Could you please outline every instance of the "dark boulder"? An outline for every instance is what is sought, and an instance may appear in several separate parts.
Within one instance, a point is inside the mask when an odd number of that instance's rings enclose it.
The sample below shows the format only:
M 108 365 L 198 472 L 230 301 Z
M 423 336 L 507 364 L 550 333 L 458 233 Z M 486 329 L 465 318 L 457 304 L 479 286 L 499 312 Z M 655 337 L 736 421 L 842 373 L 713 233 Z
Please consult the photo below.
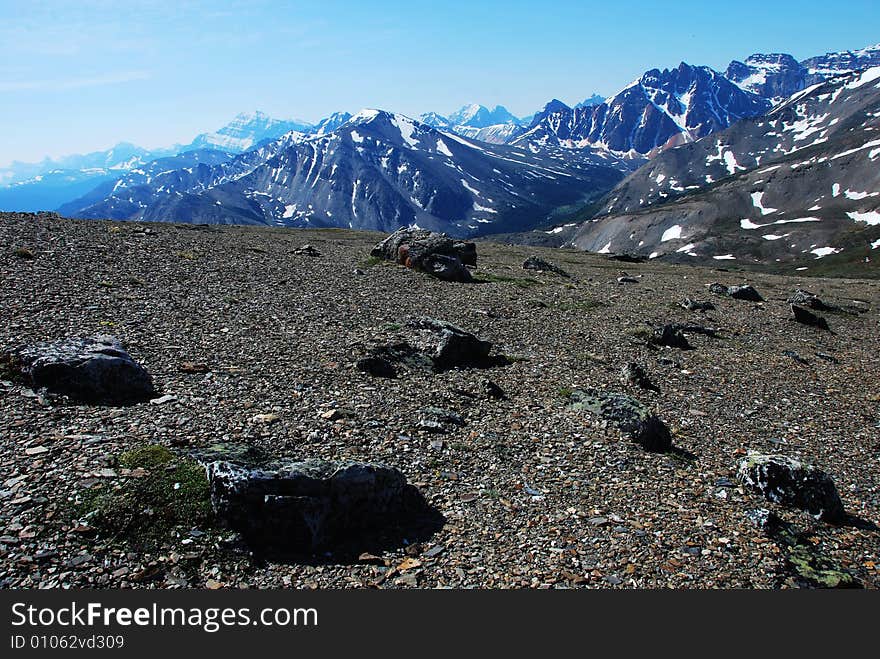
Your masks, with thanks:
M 431 370 L 437 372 L 462 367 L 484 368 L 507 365 L 509 361 L 503 356 L 489 357 L 493 343 L 479 339 L 473 334 L 447 322 L 426 317 L 415 317 L 407 320 L 406 326 L 414 332 L 405 341 L 374 347 L 367 356 L 360 358 L 355 365 L 358 370 L 379 377 L 393 378 L 398 375 L 396 365 L 400 365 L 413 369 Z
M 109 336 L 91 337 L 74 337 L 8 349 L 0 355 L 0 361 L 15 378 L 35 389 L 46 389 L 49 393 L 66 396 L 76 402 L 113 405 L 126 404 L 145 401 L 156 395 L 150 375 L 142 366 L 133 360 L 116 338 Z
M 824 318 L 813 313 L 802 307 L 792 304 L 791 308 L 794 320 L 799 323 L 806 325 L 821 328 L 819 329 L 830 330 L 827 322 Z
M 650 344 L 658 346 L 665 346 L 677 348 L 683 350 L 690 350 L 692 347 L 682 331 L 681 327 L 675 324 L 668 324 L 654 329 L 653 333 L 649 339 Z
M 614 425 L 625 435 L 648 451 L 655 452 L 663 452 L 670 449 L 672 441 L 671 434 L 666 425 L 641 402 L 625 394 L 588 391 L 574 391 L 570 396 L 572 402 L 568 408 L 575 410 L 585 410 Z
M 659 392 L 659 388 L 651 381 L 643 367 L 636 362 L 631 362 L 624 365 L 621 371 L 621 379 L 624 384 L 629 384 L 637 386 L 643 389 Z
M 313 257 L 320 257 L 321 253 L 313 246 L 309 244 L 306 244 L 292 252 L 297 255 L 301 255 Z
M 763 301 L 763 297 L 758 292 L 755 288 L 750 285 L 744 285 L 742 286 L 732 286 L 728 288 L 728 295 L 734 299 L 757 302 Z
M 745 484 L 762 494 L 768 499 L 785 506 L 789 506 L 805 510 L 818 519 L 834 523 L 842 521 L 846 515 L 837 490 L 830 476 L 817 467 L 780 455 L 763 455 L 753 454 L 742 460 L 739 466 L 738 477 Z
M 569 274 L 554 264 L 544 260 L 536 256 L 530 256 L 523 263 L 522 268 L 528 270 L 551 272 L 559 275 L 563 277 L 569 277 Z
M 715 310 L 715 306 L 712 302 L 695 300 L 686 297 L 679 305 L 690 311 L 708 311 Z
M 407 324 L 412 328 L 420 331 L 420 336 L 417 344 L 431 357 L 436 370 L 441 371 L 462 366 L 478 366 L 486 364 L 492 348 L 492 343 L 480 339 L 473 334 L 447 322 L 426 317 L 417 317 L 409 320 Z
M 710 291 L 719 295 L 727 296 L 735 299 L 748 301 L 759 302 L 763 301 L 763 297 L 758 292 L 755 288 L 750 285 L 734 286 L 725 286 L 716 282 L 709 286 Z
M 377 244 L 371 251 L 371 256 L 398 263 L 447 281 L 469 282 L 474 281 L 466 265 L 476 265 L 476 247 L 474 243 L 455 241 L 446 234 L 413 228 L 401 228 Z
M 357 370 L 364 372 L 375 377 L 380 377 L 392 379 L 397 377 L 397 371 L 392 361 L 386 357 L 376 354 L 359 359 L 356 363 Z
M 606 257 L 610 260 L 621 262 L 630 263 L 642 263 L 647 260 L 645 257 L 626 253 L 622 253 L 618 254 L 613 254 Z
M 233 454 L 232 459 L 210 459 L 214 456 L 197 454 L 196 458 L 204 464 L 210 485 L 212 506 L 218 519 L 229 527 L 241 533 L 248 543 L 266 549 L 280 549 L 306 552 L 337 547 L 383 529 L 398 526 L 407 518 L 425 508 L 426 504 L 416 488 L 408 484 L 404 475 L 393 467 L 377 464 L 315 459 L 301 460 L 257 460 Z
M 794 305 L 799 305 L 803 307 L 808 307 L 811 309 L 821 311 L 831 311 L 836 308 L 825 303 L 816 295 L 808 291 L 797 289 L 795 293 L 787 299 L 788 303 Z

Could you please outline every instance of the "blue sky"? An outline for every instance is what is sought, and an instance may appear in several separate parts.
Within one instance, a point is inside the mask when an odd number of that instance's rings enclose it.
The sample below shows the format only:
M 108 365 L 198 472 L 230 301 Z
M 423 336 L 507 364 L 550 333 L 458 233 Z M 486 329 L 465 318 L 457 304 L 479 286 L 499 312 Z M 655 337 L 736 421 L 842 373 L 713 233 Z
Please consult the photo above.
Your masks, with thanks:
M 847 0 L 832 7 L 814 0 L 710 1 L 545 0 L 541 2 L 381 0 L 303 2 L 237 1 L 0 0 L 0 125 L 4 126 L 0 164 L 105 148 L 121 140 L 151 147 L 189 141 L 195 134 L 220 127 L 238 112 L 260 109 L 272 115 L 315 121 L 333 111 L 378 107 L 413 115 L 430 110 L 447 113 L 466 103 L 502 104 L 518 115 L 530 114 L 554 96 L 572 104 L 595 92 L 609 96 L 650 68 L 672 67 L 681 61 L 724 69 L 731 59 L 741 59 L 754 52 L 789 52 L 799 59 L 826 52 L 858 48 L 880 42 L 880 14 L 876 0 Z

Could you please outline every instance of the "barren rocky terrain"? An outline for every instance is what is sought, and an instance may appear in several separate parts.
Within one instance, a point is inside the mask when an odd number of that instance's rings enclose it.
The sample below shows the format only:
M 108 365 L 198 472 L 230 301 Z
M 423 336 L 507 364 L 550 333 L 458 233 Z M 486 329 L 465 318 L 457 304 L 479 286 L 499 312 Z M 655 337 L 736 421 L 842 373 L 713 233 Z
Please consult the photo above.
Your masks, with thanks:
M 368 256 L 382 233 L 75 221 L 50 216 L 0 215 L 0 348 L 74 336 L 114 335 L 150 374 L 157 391 L 153 401 L 124 406 L 83 405 L 46 395 L 0 373 L 0 585 L 7 588 L 86 587 L 219 587 L 768 588 L 820 585 L 799 573 L 785 544 L 755 523 L 755 510 L 768 509 L 797 532 L 797 542 L 824 566 L 845 572 L 864 588 L 880 586 L 880 463 L 878 320 L 880 285 L 877 281 L 790 277 L 647 263 L 626 263 L 575 251 L 479 243 L 475 283 L 451 283 Z M 181 457 L 219 442 L 247 443 L 275 456 L 378 462 L 399 468 L 441 518 L 433 528 L 414 529 L 411 537 L 300 556 L 264 556 L 202 514 L 199 525 L 179 525 L 144 541 L 159 510 L 131 511 L 145 536 L 109 532 L 91 517 L 88 502 L 120 496 L 150 471 L 130 461 L 131 451 L 158 444 Z M 402 371 L 397 379 L 375 377 L 355 367 L 372 347 L 403 340 L 413 315 L 444 319 L 492 343 L 497 360 L 483 368 Z M 767 500 L 737 479 L 737 465 L 751 451 L 801 459 L 826 471 L 835 482 L 848 517 L 834 525 Z M 572 392 L 588 389 L 631 394 L 655 412 L 672 431 L 672 450 L 650 453 L 572 402 Z M 821 312 L 831 331 L 796 323 L 787 300 L 798 289 L 810 290 L 836 309 Z M 686 325 L 690 350 L 655 344 L 651 331 L 670 323 Z M 754 285 L 764 301 L 740 300 L 710 292 L 711 283 Z M 658 392 L 621 377 L 623 366 L 638 363 Z M 521 268 L 529 255 L 554 263 L 571 276 Z M 431 407 L 456 413 L 463 423 L 430 424 Z M 691 311 L 679 305 L 686 298 L 713 303 L 715 310 Z M 488 379 L 506 394 L 490 395 Z

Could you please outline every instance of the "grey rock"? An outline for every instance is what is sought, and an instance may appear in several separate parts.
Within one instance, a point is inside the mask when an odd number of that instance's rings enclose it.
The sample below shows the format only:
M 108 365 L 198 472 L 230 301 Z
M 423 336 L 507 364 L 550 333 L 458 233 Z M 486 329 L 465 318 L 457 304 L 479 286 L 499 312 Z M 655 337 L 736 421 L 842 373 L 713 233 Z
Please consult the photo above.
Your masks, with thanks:
M 574 391 L 571 395 L 570 409 L 587 411 L 614 425 L 624 434 L 648 451 L 655 452 L 663 452 L 669 450 L 672 442 L 671 433 L 664 423 L 643 404 L 640 401 L 621 393 L 588 391 Z
M 635 284 L 639 283 L 639 280 L 633 277 L 629 276 L 622 276 L 617 278 L 618 284 L 624 284 L 631 283 Z
M 422 414 L 427 418 L 442 424 L 447 424 L 459 426 L 464 426 L 465 422 L 462 416 L 453 411 L 442 408 L 430 406 L 423 409 Z
M 782 455 L 770 455 L 752 454 L 741 460 L 738 471 L 738 478 L 745 484 L 764 495 L 768 499 L 780 504 L 805 510 L 815 517 L 832 523 L 842 521 L 846 516 L 843 505 L 832 479 L 819 468 Z
M 156 393 L 150 376 L 142 366 L 133 360 L 116 338 L 109 336 L 75 337 L 7 349 L 0 356 L 0 362 L 17 377 L 33 389 L 44 388 L 53 394 L 64 395 L 77 402 L 113 405 L 140 402 L 153 398 Z

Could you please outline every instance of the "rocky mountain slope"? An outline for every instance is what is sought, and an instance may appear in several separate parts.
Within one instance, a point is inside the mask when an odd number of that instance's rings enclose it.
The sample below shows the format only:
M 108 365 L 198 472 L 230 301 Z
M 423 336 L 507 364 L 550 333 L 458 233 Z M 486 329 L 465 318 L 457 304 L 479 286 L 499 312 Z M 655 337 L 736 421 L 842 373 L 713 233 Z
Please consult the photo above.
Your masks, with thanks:
M 78 217 L 173 221 L 376 229 L 389 231 L 412 224 L 461 236 L 525 229 L 550 222 L 560 208 L 584 205 L 606 193 L 634 164 L 588 149 L 575 154 L 556 149 L 526 149 L 473 142 L 394 113 L 365 110 L 328 135 L 309 136 L 296 132 L 216 166 L 206 165 L 159 174 L 147 182 L 120 187 L 102 201 L 72 211 Z
M 743 121 L 726 131 L 663 153 L 626 179 L 608 195 L 595 219 L 584 224 L 572 241 L 578 247 L 594 251 L 629 252 L 684 261 L 697 259 L 790 264 L 795 269 L 831 268 L 834 264 L 871 264 L 880 246 L 880 66 L 823 82 L 798 93 L 764 117 Z
M 864 587 L 880 586 L 880 468 L 878 464 L 878 283 L 756 274 L 748 278 L 765 300 L 752 302 L 712 294 L 708 283 L 743 284 L 741 275 L 661 263 L 623 264 L 585 252 L 479 244 L 475 284 L 451 284 L 399 266 L 378 264 L 367 257 L 381 235 L 341 231 L 68 221 L 46 217 L 5 215 L 0 222 L 0 348 L 73 336 L 114 333 L 152 378 L 156 399 L 118 407 L 66 402 L 0 376 L 0 588 L 68 587 L 97 588 L 521 587 L 530 588 L 771 588 L 831 584 L 843 570 Z M 216 442 L 234 442 L 281 457 L 379 462 L 399 469 L 442 519 L 426 532 L 387 542 L 281 558 L 257 554 L 227 529 L 218 528 L 198 505 L 204 471 L 164 464 L 208 449 Z M 358 370 L 356 361 L 376 345 L 392 345 L 409 337 L 408 315 L 442 318 L 492 343 L 492 355 L 506 356 L 507 365 L 441 370 L 412 369 L 396 378 L 379 378 Z M 769 453 L 817 465 L 834 480 L 847 516 L 833 525 L 758 494 L 737 474 L 749 452 Z M 620 391 L 638 399 L 670 428 L 672 450 L 650 453 L 571 399 L 575 390 Z M 804 286 L 841 310 L 823 313 L 834 333 L 793 322 L 787 299 Z M 688 350 L 652 343 L 652 330 L 673 322 L 690 328 Z M 538 255 L 570 275 L 521 269 L 525 258 Z M 678 305 L 685 297 L 713 303 L 714 309 L 692 312 Z M 106 502 L 130 502 L 116 517 L 92 512 Z M 643 388 L 630 363 L 638 364 L 657 390 Z M 805 577 L 820 558 L 837 570 Z M 181 509 L 177 492 L 193 495 Z M 635 283 L 619 283 L 622 267 Z

